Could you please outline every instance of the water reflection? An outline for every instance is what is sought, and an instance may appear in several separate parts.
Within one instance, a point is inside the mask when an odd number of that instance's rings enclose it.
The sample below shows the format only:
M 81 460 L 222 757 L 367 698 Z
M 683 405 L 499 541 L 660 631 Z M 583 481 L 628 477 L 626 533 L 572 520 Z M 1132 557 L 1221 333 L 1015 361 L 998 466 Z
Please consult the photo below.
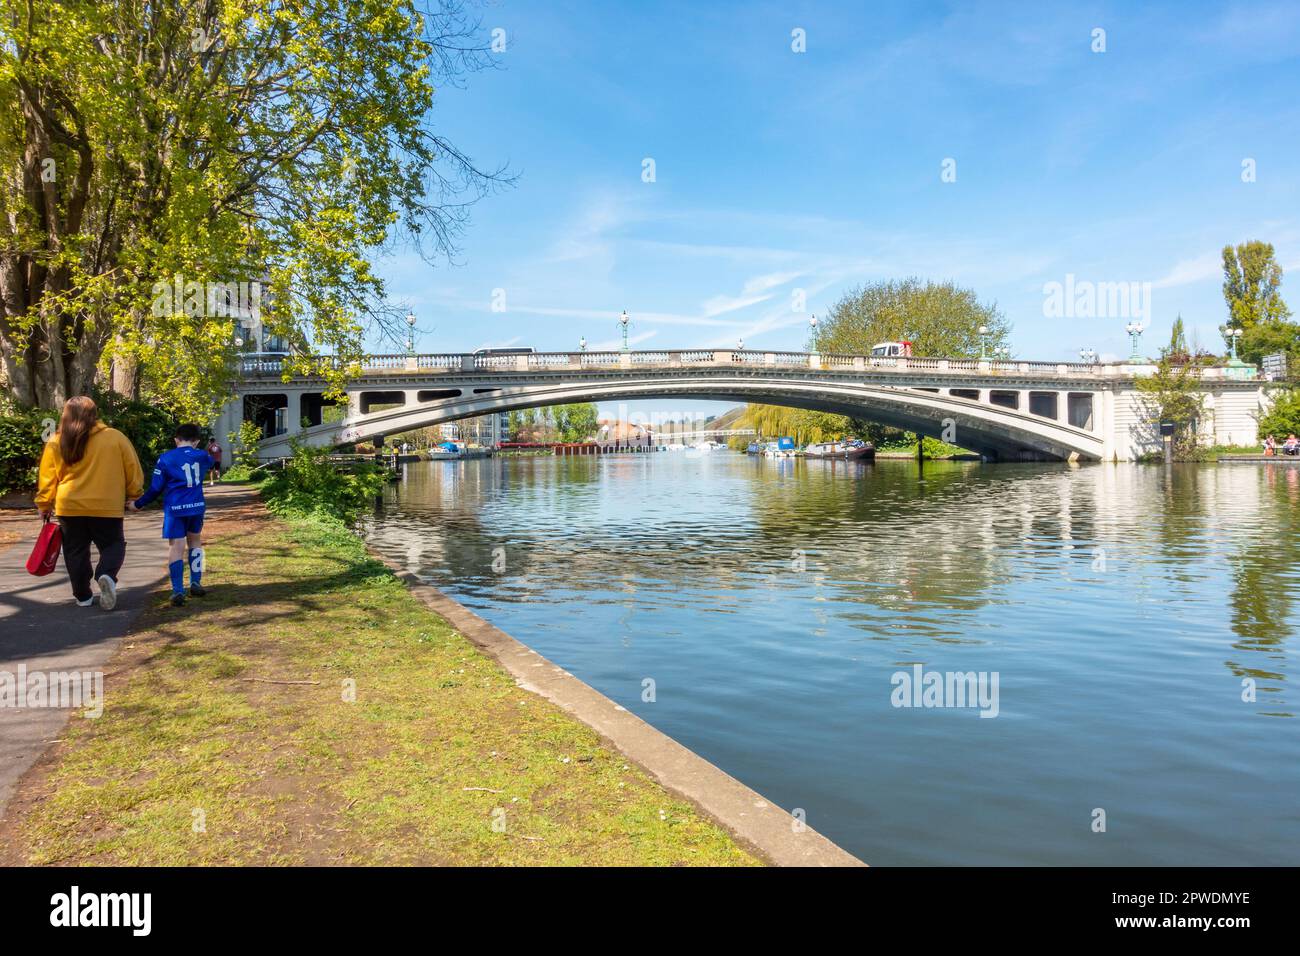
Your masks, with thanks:
M 998 465 L 880 461 L 874 465 L 663 454 L 627 457 L 495 460 L 414 465 L 366 531 L 377 547 L 780 803 L 809 808 L 811 822 L 872 862 L 1277 862 L 1300 842 L 1292 806 L 1300 754 L 1289 718 L 1294 710 L 1292 595 L 1297 586 L 1297 506 L 1300 470 L 1290 468 Z M 1001 717 L 977 722 L 896 711 L 888 705 L 888 674 L 912 662 L 939 669 L 1000 670 L 1005 690 Z M 1146 828 L 1109 843 L 1080 837 L 1066 811 L 1075 799 L 1101 806 L 1103 796 Z M 1223 813 L 1236 813 L 1237 855 L 1198 832 Z M 661 700 L 650 707 L 639 699 L 640 679 L 655 675 Z M 1222 783 L 1258 773 L 1251 802 Z M 1243 700 L 1242 677 L 1256 681 L 1256 698 Z M 971 833 L 973 812 L 985 828 Z

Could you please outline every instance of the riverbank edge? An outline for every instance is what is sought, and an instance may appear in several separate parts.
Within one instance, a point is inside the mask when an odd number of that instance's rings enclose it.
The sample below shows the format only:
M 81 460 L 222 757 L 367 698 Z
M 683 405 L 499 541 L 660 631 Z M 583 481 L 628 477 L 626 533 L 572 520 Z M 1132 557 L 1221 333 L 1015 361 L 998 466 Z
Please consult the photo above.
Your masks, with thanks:
M 688 802 L 769 863 L 779 866 L 822 867 L 864 866 L 868 865 L 738 780 L 497 627 L 367 544 L 368 553 L 387 567 L 423 605 L 446 620 L 458 632 L 502 667 L 523 689 L 547 699 L 596 732 L 613 747 L 646 771 L 660 786 Z

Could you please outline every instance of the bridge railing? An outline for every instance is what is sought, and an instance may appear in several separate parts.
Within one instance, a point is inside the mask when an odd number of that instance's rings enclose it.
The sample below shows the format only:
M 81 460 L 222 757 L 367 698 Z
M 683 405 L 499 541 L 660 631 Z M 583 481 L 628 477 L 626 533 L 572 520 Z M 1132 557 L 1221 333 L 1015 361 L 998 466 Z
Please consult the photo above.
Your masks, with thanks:
M 359 361 L 362 372 L 417 372 L 438 371 L 525 372 L 536 370 L 719 366 L 757 368 L 816 369 L 838 371 L 881 369 L 973 374 L 1012 374 L 1038 376 L 1083 376 L 1109 378 L 1151 374 L 1154 365 L 1109 364 L 928 357 L 889 357 L 832 353 L 809 353 L 731 349 L 688 350 L 587 351 L 546 353 L 482 354 L 437 353 L 404 355 L 370 355 Z M 279 354 L 247 354 L 240 357 L 239 369 L 244 377 L 282 376 L 291 357 Z M 1204 379 L 1228 379 L 1243 374 L 1236 368 L 1213 366 L 1197 369 L 1197 376 Z M 319 356 L 310 361 L 319 365 L 337 362 L 332 356 Z

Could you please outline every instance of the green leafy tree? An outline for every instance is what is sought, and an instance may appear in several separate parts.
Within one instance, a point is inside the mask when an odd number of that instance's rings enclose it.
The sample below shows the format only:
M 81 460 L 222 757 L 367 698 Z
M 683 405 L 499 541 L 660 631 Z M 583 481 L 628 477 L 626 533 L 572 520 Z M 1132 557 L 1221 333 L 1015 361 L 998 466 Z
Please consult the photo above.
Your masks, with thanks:
M 1226 328 L 1234 326 L 1243 329 L 1243 341 L 1256 325 L 1287 321 L 1291 314 L 1280 294 L 1283 270 L 1277 262 L 1272 244 L 1253 240 L 1235 246 L 1225 246 L 1222 252 L 1224 276 L 1223 291 L 1229 314 L 1229 321 L 1225 327 L 1225 345 L 1227 341 Z
M 244 468 L 254 467 L 258 462 L 259 447 L 263 436 L 260 426 L 255 422 L 244 420 L 240 425 L 238 429 L 227 436 L 232 450 L 232 456 L 235 464 Z
M 752 428 L 763 438 L 792 437 L 798 445 L 833 440 L 847 437 L 863 437 L 867 427 L 867 423 L 839 415 L 811 410 L 760 404 L 749 404 L 735 425 L 740 428 Z
M 1171 332 L 1170 344 L 1165 353 L 1173 363 L 1184 364 L 1191 360 L 1191 355 L 1188 347 L 1183 320 L 1180 313 L 1174 322 Z
M 937 283 L 910 278 L 873 283 L 849 291 L 831 309 L 814 334 L 812 343 L 816 352 L 866 354 L 878 342 L 904 340 L 913 342 L 914 353 L 919 356 L 978 357 L 981 346 L 980 326 L 988 330 L 982 341 L 990 353 L 1006 345 L 1010 326 L 995 304 L 982 304 L 973 290 L 960 287 L 951 282 Z
M 562 441 L 571 442 L 583 441 L 593 436 L 598 426 L 598 411 L 595 403 L 578 403 L 553 407 L 552 411 L 557 431 Z
M 111 362 L 124 368 L 128 391 L 138 384 L 188 419 L 209 410 L 225 395 L 235 335 L 226 294 L 245 287 L 269 333 L 283 337 L 297 353 L 286 373 L 315 371 L 335 393 L 355 366 L 367 328 L 396 342 L 405 330 L 370 263 L 377 250 L 405 238 L 429 258 L 452 254 L 470 202 L 508 179 L 499 171 L 485 172 L 430 126 L 435 89 L 452 87 L 466 72 L 491 64 L 491 53 L 457 0 L 444 0 L 427 10 L 412 0 L 212 0 L 202 3 L 141 3 L 134 0 L 0 1 L 0 166 L 7 174 L 0 196 L 0 355 L 10 396 L 21 405 L 52 407 L 90 388 Z M 335 360 L 315 364 L 308 355 L 333 352 Z
M 1268 410 L 1259 419 L 1259 436 L 1272 435 L 1276 438 L 1283 439 L 1290 434 L 1300 435 L 1300 388 L 1291 387 L 1273 392 Z
M 1257 365 L 1261 363 L 1263 357 L 1271 354 L 1282 353 L 1286 355 L 1289 376 L 1294 376 L 1300 367 L 1300 324 L 1283 320 L 1272 320 L 1259 323 L 1244 332 L 1240 339 L 1238 353 L 1243 360 Z
M 876 343 L 905 340 L 912 342 L 915 355 L 961 358 L 979 357 L 982 344 L 988 355 L 1007 345 L 1010 326 L 995 304 L 982 304 L 974 291 L 949 282 L 939 283 L 910 278 L 866 284 L 844 294 L 814 332 L 808 347 L 820 353 L 867 354 Z M 785 434 L 805 442 L 843 436 L 866 438 L 879 445 L 905 441 L 902 431 L 825 413 L 751 405 L 745 416 L 753 428 L 761 421 L 773 428 L 763 434 Z M 981 337 L 981 326 L 988 331 Z
M 1158 425 L 1166 420 L 1175 424 L 1174 453 L 1178 458 L 1194 458 L 1198 445 L 1197 426 L 1204 413 L 1204 395 L 1200 389 L 1200 366 L 1186 363 L 1176 364 L 1166 352 L 1158 361 L 1155 373 L 1135 379 L 1144 421 L 1153 440 L 1158 437 Z

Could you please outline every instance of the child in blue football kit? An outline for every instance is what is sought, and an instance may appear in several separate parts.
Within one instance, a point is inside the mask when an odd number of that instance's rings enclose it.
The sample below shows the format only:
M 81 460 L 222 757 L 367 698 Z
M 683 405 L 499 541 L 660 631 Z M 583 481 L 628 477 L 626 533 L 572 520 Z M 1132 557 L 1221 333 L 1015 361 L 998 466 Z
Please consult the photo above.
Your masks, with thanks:
M 201 534 L 205 511 L 203 477 L 215 464 L 207 452 L 197 448 L 201 433 L 195 424 L 183 424 L 177 428 L 174 436 L 175 448 L 161 455 L 153 472 L 151 484 L 144 494 L 129 505 L 130 510 L 137 511 L 146 506 L 161 494 L 163 498 L 163 519 L 162 536 L 169 541 L 169 570 L 172 589 L 171 604 L 178 606 L 185 604 L 184 571 L 187 562 L 190 570 L 190 594 L 200 598 L 207 593 L 201 585 L 204 552 L 201 546 Z

